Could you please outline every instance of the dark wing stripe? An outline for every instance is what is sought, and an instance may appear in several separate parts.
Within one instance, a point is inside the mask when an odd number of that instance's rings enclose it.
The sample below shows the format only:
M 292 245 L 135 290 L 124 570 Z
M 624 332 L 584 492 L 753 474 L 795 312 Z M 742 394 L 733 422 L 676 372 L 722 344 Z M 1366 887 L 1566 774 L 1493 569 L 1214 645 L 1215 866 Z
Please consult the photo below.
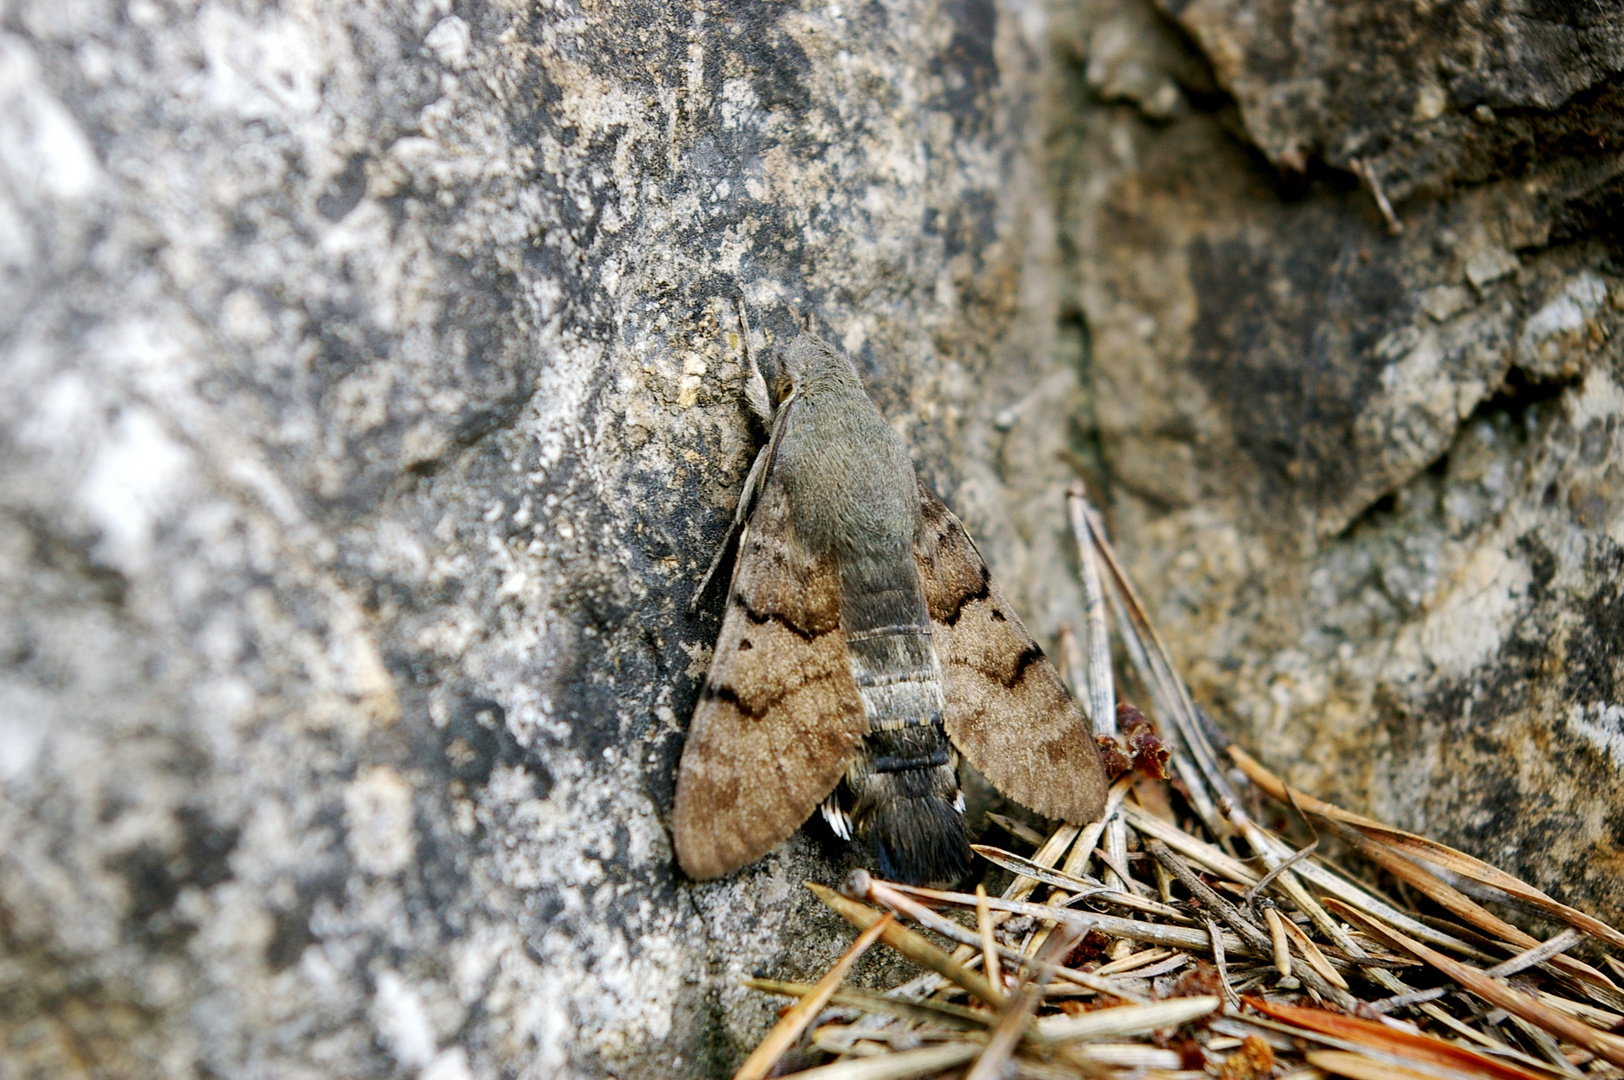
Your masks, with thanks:
M 796 534 L 781 480 L 769 472 L 749 520 L 706 683 L 701 692 L 685 741 L 672 816 L 673 843 L 684 871 L 699 879 L 717 877 L 759 857 L 792 833 L 838 782 L 853 744 L 867 727 L 863 707 L 849 669 L 846 645 L 840 633 L 840 577 L 832 560 L 809 553 Z
M 1016 685 L 1024 681 L 1029 667 L 1046 659 L 1045 655 L 1041 648 L 1034 644 L 1027 647 L 1016 660 L 1011 678 L 1003 681 L 1006 688 L 1013 689 Z
M 752 624 L 763 625 L 770 622 L 779 624 L 804 641 L 809 642 L 827 632 L 809 629 L 801 626 L 782 613 L 774 611 L 761 612 L 752 607 L 742 593 L 735 592 L 733 599 Z
M 945 612 L 939 622 L 950 629 L 956 626 L 966 607 L 972 604 L 987 600 L 990 596 L 991 584 L 990 577 L 984 565 L 980 567 L 980 586 L 972 591 L 967 591 L 956 598 L 954 605 L 949 611 Z
M 707 683 L 702 690 L 700 697 L 703 702 L 724 702 L 730 704 L 742 714 L 754 720 L 759 719 L 770 710 L 771 704 L 758 708 L 752 707 L 743 702 L 735 689 L 730 686 Z

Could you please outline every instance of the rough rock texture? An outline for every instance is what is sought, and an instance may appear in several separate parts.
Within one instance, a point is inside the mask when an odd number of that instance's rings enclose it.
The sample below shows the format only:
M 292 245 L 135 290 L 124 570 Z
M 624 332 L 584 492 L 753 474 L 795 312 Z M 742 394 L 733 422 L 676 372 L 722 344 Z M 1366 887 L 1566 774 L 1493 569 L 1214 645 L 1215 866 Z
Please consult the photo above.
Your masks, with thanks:
M 758 439 L 740 402 L 739 291 L 771 338 L 811 323 L 854 353 L 931 477 L 982 532 L 1013 584 L 1029 562 L 1064 580 L 1060 496 L 1067 468 L 1046 445 L 1078 402 L 1076 370 L 1055 358 L 1052 217 L 1031 123 L 1047 57 L 1040 12 L 978 0 L 799 7 L 774 3 L 265 4 L 29 0 L 0 7 L 0 476 L 0 1076 L 707 1076 L 721 1073 L 772 1019 L 772 1003 L 737 986 L 758 967 L 795 977 L 828 962 L 849 938 L 799 887 L 805 877 L 838 880 L 846 854 L 806 838 L 728 882 L 695 889 L 674 871 L 665 824 L 680 741 L 718 623 L 685 612 Z M 998 482 L 993 418 L 1013 405 L 1037 461 L 1010 490 Z
M 1117 538 L 1197 692 L 1242 740 L 1310 789 L 1469 849 L 1615 920 L 1624 914 L 1624 592 L 1624 243 L 1618 212 L 1624 168 L 1624 11 L 1611 4 L 1164 2 L 1089 0 L 1056 19 L 1057 47 L 1065 57 L 1052 158 L 1076 320 L 1089 331 L 1097 464 Z M 1393 201 L 1400 234 L 1385 223 L 1375 190 Z
M 0 1076 L 707 1076 L 723 1074 L 772 1013 L 736 983 L 752 969 L 802 976 L 848 940 L 798 882 L 838 879 L 850 855 L 810 834 L 730 880 L 696 889 L 674 872 L 664 823 L 680 741 L 717 621 L 685 612 L 759 435 L 739 404 L 738 293 L 774 340 L 809 322 L 856 354 L 881 404 L 1041 635 L 1077 615 L 1059 494 L 1076 469 L 1102 489 L 1118 539 L 1203 698 L 1246 739 L 1317 790 L 1466 845 L 1615 918 L 1624 908 L 1614 843 L 1620 826 L 1624 360 L 1619 359 L 1619 20 L 1608 5 L 1396 4 L 1377 35 L 1338 4 L 888 0 L 866 5 L 744 3 L 359 4 L 12 0 L 0 12 L 0 796 Z M 1405 232 L 1392 237 L 1353 167 L 1397 201 Z

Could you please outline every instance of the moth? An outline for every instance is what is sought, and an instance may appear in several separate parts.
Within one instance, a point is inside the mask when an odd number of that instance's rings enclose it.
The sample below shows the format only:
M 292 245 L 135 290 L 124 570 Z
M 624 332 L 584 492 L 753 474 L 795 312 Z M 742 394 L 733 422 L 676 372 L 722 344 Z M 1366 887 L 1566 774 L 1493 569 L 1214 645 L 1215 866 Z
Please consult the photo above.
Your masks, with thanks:
M 991 579 L 981 555 L 955 516 L 919 480 L 905 447 L 871 400 L 851 359 L 810 334 L 769 357 L 765 374 L 749 347 L 745 399 L 771 432 L 748 474 L 730 533 L 694 597 L 695 607 L 738 539 L 723 621 L 684 746 L 676 788 L 673 829 L 678 863 L 693 879 L 717 878 L 768 853 L 820 807 L 837 835 L 869 839 L 882 876 L 914 884 L 955 882 L 968 875 L 972 860 L 957 769 L 961 753 L 998 791 L 1047 817 L 1082 824 L 1102 814 L 1107 786 L 1098 749 L 1086 720 L 1056 672 Z

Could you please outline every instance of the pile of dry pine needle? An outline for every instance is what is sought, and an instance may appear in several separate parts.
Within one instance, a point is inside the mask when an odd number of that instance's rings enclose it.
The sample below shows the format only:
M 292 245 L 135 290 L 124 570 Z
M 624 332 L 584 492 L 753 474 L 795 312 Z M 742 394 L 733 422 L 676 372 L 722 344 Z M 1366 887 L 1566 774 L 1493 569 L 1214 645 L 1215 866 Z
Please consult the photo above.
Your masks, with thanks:
M 807 1080 L 904 1080 L 927 1077 L 1219 1077 L 1228 1080 L 1317 1077 L 1530 1080 L 1624 1076 L 1624 994 L 1602 970 L 1566 954 L 1580 943 L 1623 978 L 1624 934 L 1463 853 L 1294 792 L 1235 746 L 1220 760 L 1211 723 L 1197 710 L 1079 488 L 1069 500 L 1089 614 L 1079 637 L 1062 642 L 1071 677 L 1104 735 L 1120 736 L 1106 609 L 1113 614 L 1127 661 L 1160 724 L 1159 736 L 1136 724 L 1118 766 L 1137 763 L 1114 782 L 1103 821 L 1030 837 L 1037 849 L 1029 858 L 986 846 L 977 850 L 1016 877 L 1000 898 L 909 887 L 855 873 L 840 893 L 810 884 L 818 897 L 862 931 L 849 950 L 816 985 L 750 980 L 759 991 L 798 999 L 741 1068 L 738 1080 L 765 1078 L 803 1037 L 836 1060 L 797 1074 Z M 916 979 L 883 993 L 841 988 L 851 965 L 878 940 L 925 970 Z M 1481 906 L 1479 899 L 1506 905 L 1562 930 L 1542 942 Z M 1318 849 L 1327 834 L 1339 841 L 1337 859 Z M 1171 781 L 1152 779 L 1161 763 L 1170 765 Z

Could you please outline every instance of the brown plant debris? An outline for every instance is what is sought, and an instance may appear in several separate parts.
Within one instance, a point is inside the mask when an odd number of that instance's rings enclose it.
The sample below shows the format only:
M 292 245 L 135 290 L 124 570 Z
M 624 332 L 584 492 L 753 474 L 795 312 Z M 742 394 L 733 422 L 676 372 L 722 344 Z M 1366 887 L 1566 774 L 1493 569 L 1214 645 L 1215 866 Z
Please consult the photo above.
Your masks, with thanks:
M 1061 825 L 1045 836 L 1010 831 L 1037 847 L 1029 856 L 979 844 L 975 851 L 1012 879 L 999 895 L 909 887 L 855 872 L 840 892 L 809 884 L 816 896 L 862 931 L 859 943 L 814 986 L 753 979 L 748 986 L 798 1000 L 745 1071 L 760 1077 L 797 1036 L 830 1061 L 795 1075 L 818 1080 L 1189 1078 L 1244 1080 L 1323 1077 L 1518 1080 L 1624 1077 L 1624 994 L 1607 972 L 1624 973 L 1624 934 L 1473 857 L 1293 791 L 1239 747 L 1214 745 L 1221 735 L 1195 705 L 1080 489 L 1073 489 L 1070 509 L 1089 608 L 1087 624 L 1061 641 L 1074 692 L 1088 707 L 1113 781 L 1103 819 L 1086 826 Z M 917 964 L 921 974 L 885 992 L 840 987 L 858 952 L 877 941 Z M 1107 633 L 1108 616 L 1156 723 L 1119 699 Z M 1533 914 L 1540 937 L 1508 920 Z M 1297 823 L 1301 833 L 1270 829 L 1263 820 Z M 1319 833 L 1336 839 L 1336 854 L 1320 850 Z

